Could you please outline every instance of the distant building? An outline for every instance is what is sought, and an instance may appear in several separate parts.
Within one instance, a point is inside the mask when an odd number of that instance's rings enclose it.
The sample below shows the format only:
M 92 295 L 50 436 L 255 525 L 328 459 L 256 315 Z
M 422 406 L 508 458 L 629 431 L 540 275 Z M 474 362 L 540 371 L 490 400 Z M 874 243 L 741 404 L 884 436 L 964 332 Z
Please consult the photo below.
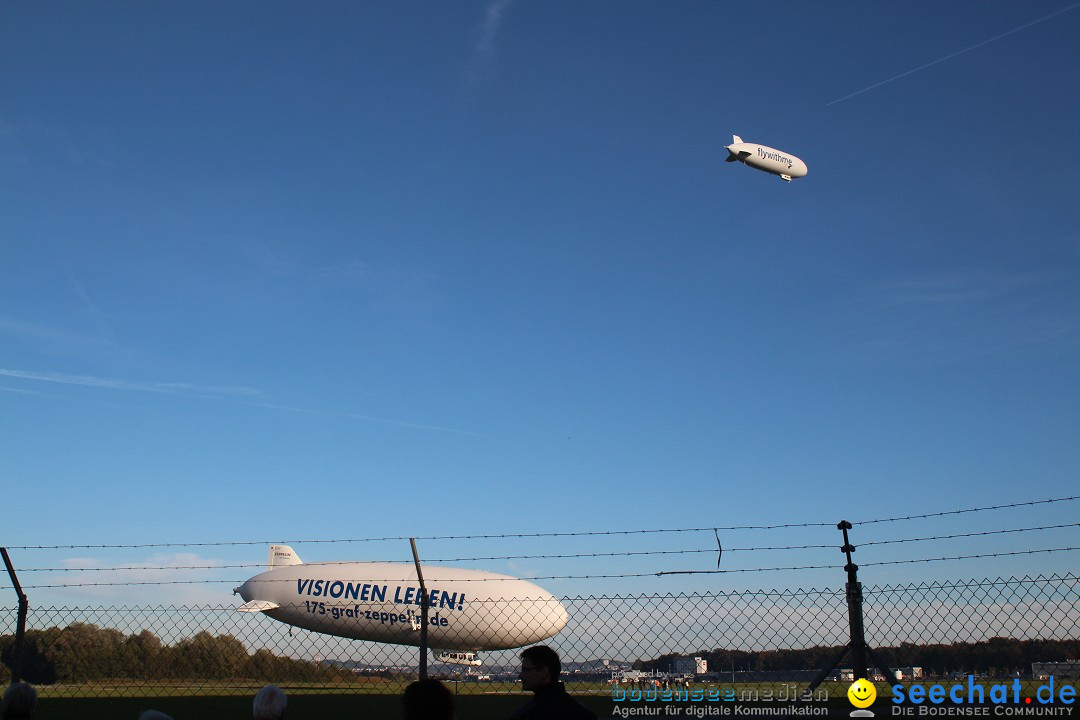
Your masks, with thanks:
M 698 675 L 708 673 L 707 662 L 704 658 L 695 656 L 679 656 L 672 660 L 671 673 L 679 675 Z
M 918 680 L 925 677 L 922 667 L 907 666 L 898 668 L 890 668 L 890 677 L 885 677 L 877 668 L 868 668 L 867 679 L 879 682 L 898 680 Z M 849 683 L 854 681 L 855 677 L 854 669 L 848 668 L 843 668 L 828 675 L 825 679 L 831 682 L 842 682 Z
M 1080 661 L 1072 660 L 1071 661 L 1053 662 L 1032 663 L 1032 676 L 1037 679 L 1062 678 L 1080 678 Z
M 662 671 L 655 671 L 619 670 L 612 673 L 609 681 L 618 684 L 624 684 L 642 686 L 652 686 L 668 680 L 669 674 Z

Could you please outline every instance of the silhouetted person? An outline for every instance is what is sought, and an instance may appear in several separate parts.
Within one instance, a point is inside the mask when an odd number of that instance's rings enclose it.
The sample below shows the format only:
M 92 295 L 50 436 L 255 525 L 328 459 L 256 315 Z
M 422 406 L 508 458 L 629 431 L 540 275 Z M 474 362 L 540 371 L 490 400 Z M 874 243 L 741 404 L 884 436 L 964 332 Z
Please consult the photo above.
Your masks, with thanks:
M 37 699 L 37 691 L 30 685 L 24 682 L 19 682 L 11 685 L 4 693 L 2 703 L 2 716 L 4 720 L 29 720 L 34 715 Z
M 403 714 L 404 720 L 453 720 L 456 716 L 453 694 L 440 681 L 433 679 L 412 682 L 405 690 L 402 697 Z
M 285 716 L 287 701 L 285 693 L 275 685 L 269 684 L 258 691 L 253 701 L 253 720 L 281 720 Z
M 528 648 L 521 653 L 521 678 L 523 689 L 532 691 L 535 695 L 532 699 L 517 709 L 511 716 L 511 720 L 596 720 L 596 714 L 579 703 L 567 693 L 563 684 L 558 679 L 561 672 L 561 664 L 558 654 L 550 647 L 539 645 Z

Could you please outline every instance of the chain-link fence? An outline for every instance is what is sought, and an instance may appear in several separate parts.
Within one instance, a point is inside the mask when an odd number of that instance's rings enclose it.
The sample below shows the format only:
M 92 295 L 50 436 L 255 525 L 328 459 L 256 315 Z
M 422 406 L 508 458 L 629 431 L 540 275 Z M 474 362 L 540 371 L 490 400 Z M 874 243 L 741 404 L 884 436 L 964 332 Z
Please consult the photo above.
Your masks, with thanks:
M 30 608 L 22 662 L 22 677 L 52 695 L 217 694 L 250 690 L 268 682 L 320 692 L 396 692 L 417 675 L 418 647 L 344 638 L 296 628 L 264 615 L 219 607 L 174 607 Z M 561 652 L 567 686 L 580 693 L 609 693 L 612 678 L 657 678 L 715 685 L 749 683 L 794 684 L 804 687 L 816 673 L 829 667 L 849 639 L 848 612 L 844 589 L 755 591 L 672 595 L 606 595 L 562 599 L 569 620 L 559 633 L 545 642 Z M 863 588 L 866 638 L 880 663 L 928 678 L 964 672 L 1002 677 L 1031 674 L 1032 664 L 1080 658 L 1080 576 L 1068 575 Z M 438 658 L 433 649 L 429 674 L 485 691 L 516 688 L 519 649 L 502 649 Z M 518 600 L 486 603 L 475 611 L 463 633 L 484 625 L 515 627 L 537 621 L 519 610 L 536 605 Z M 13 662 L 16 609 L 0 610 L 0 643 L 6 674 Z M 324 604 L 323 612 L 355 615 L 381 616 L 378 606 L 350 601 L 346 605 Z M 823 686 L 842 695 L 850 679 L 838 666 Z M 406 615 L 392 620 L 383 609 L 382 625 L 405 624 Z M 307 603 L 296 611 L 319 614 Z M 404 630 L 414 632 L 413 614 Z

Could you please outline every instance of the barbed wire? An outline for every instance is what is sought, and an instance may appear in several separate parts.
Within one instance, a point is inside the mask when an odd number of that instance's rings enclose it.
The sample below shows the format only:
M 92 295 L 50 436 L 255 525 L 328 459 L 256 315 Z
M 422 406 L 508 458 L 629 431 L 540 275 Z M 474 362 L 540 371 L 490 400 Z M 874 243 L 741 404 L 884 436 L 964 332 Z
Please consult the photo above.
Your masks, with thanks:
M 860 542 L 858 546 L 865 546 L 929 541 L 1004 534 L 1030 532 L 1071 527 L 1080 527 L 1080 523 L 1065 523 L 1063 524 L 1049 525 L 1025 528 L 1006 529 L 953 534 L 923 537 Z
M 1059 582 L 1075 586 L 1080 585 L 1080 574 L 1071 571 L 1063 574 L 1057 574 L 1016 577 L 976 580 L 974 579 L 940 580 L 928 582 L 891 584 L 876 586 L 864 586 L 871 589 L 875 593 L 884 593 L 901 591 L 906 588 L 919 587 L 926 587 L 932 589 L 975 588 L 980 587 L 1031 584 L 1043 582 Z
M 575 559 L 605 557 L 686 554 L 717 553 L 716 548 L 698 549 L 641 551 L 538 555 L 520 555 L 444 558 L 425 558 L 423 563 L 482 561 L 494 561 L 528 559 Z M 181 570 L 238 569 L 264 568 L 266 563 L 245 563 L 241 564 L 188 566 L 152 566 L 136 565 L 107 567 L 23 568 L 19 572 L 86 572 L 142 570 L 147 571 Z M 334 561 L 304 562 L 304 566 L 334 566 L 375 563 L 402 564 L 411 564 L 412 561 L 396 559 L 386 560 Z M 832 545 L 806 547 L 833 547 Z M 736 548 L 731 551 L 741 550 Z
M 763 572 L 837 569 L 837 564 L 821 565 L 695 570 L 672 570 L 632 573 L 617 573 L 570 575 L 533 575 L 521 577 L 459 578 L 444 578 L 438 581 L 431 581 L 433 585 L 442 582 L 516 582 L 520 580 L 607 579 L 654 577 L 674 575 L 716 575 Z M 870 562 L 862 563 L 860 567 L 938 562 L 1062 552 L 1078 551 L 1080 547 L 1051 548 L 913 559 Z M 218 580 L 205 579 L 195 580 L 129 581 L 24 585 L 24 589 L 145 586 L 162 585 L 211 584 L 244 583 L 245 579 Z M 407 583 L 412 581 L 399 578 L 363 578 L 366 583 Z M 272 579 L 265 582 L 296 582 L 296 578 Z
M 1053 548 L 1030 550 L 975 554 L 971 555 L 947 556 L 932 558 L 900 560 L 880 561 L 863 563 L 862 567 L 905 564 L 926 563 L 944 561 L 989 558 L 1059 552 L 1064 552 L 1080 550 L 1080 547 L 1064 547 L 1062 548 Z
M 1080 500 L 1080 496 L 1069 496 L 1069 497 L 1017 502 L 1013 503 L 930 513 L 918 515 L 903 516 L 863 521 L 853 522 L 854 525 L 864 525 L 930 518 L 969 513 L 1013 508 L 1072 501 Z
M 971 588 L 1032 584 L 1051 582 L 1075 585 L 1080 582 L 1080 574 L 1073 572 L 1058 574 L 1003 578 L 963 579 L 958 580 L 914 582 L 895 585 L 864 585 L 864 593 L 884 594 L 909 590 L 913 588 L 940 589 Z M 743 589 L 721 590 L 709 592 L 697 591 L 678 593 L 665 592 L 659 593 L 585 595 L 569 596 L 562 599 L 593 600 L 661 599 L 670 598 L 705 598 L 721 596 L 784 596 L 817 595 L 827 592 L 843 595 L 846 591 L 842 587 L 838 588 L 782 589 Z M 199 581 L 175 581 L 139 583 L 145 585 L 164 585 L 203 584 Z M 469 603 L 505 602 L 507 598 L 470 598 Z M 155 611 L 168 611 L 177 608 L 155 605 L 140 609 Z M 616 577 L 631 577 L 654 576 L 654 572 L 640 575 L 621 575 Z M 37 607 L 35 611 L 40 612 L 58 609 Z M 235 581 L 219 580 L 210 582 L 222 584 Z M 0 612 L 12 609 L 0 606 Z M 96 609 L 102 610 L 109 609 L 104 606 Z M 126 608 L 131 611 L 141 608 Z
M 629 551 L 562 554 L 533 554 L 424 559 L 427 563 L 488 561 L 569 559 L 602 558 L 690 554 L 710 554 L 719 551 L 714 547 L 697 549 Z M 38 567 L 22 568 L 19 572 L 103 572 L 126 571 L 174 571 L 199 570 L 251 569 L 264 567 L 264 563 L 243 563 L 239 564 L 199 565 L 136 565 L 93 567 Z M 1080 522 L 1059 524 L 920 537 L 865 541 L 858 544 L 863 547 L 877 545 L 894 544 L 1045 531 L 1055 529 L 1080 527 Z M 723 548 L 723 552 L 753 552 L 813 549 L 839 549 L 837 544 L 808 544 L 800 545 Z M 355 561 L 322 561 L 315 563 L 304 563 L 308 565 L 326 566 L 355 564 Z M 364 563 L 408 563 L 406 560 L 388 559 L 384 560 L 365 560 Z
M 71 544 L 7 546 L 13 550 L 110 549 L 142 549 L 188 547 L 225 547 L 279 544 L 329 544 L 404 541 L 411 539 L 429 541 L 495 539 L 528 539 L 574 537 L 589 537 L 731 531 L 749 531 L 835 527 L 836 523 L 828 522 L 803 522 L 759 525 L 710 526 L 706 527 L 554 532 L 413 536 L 392 536 L 360 538 L 235 541 L 150 543 L 130 544 Z M 854 525 L 865 525 L 933 518 L 954 515 L 1074 501 L 1080 500 L 1080 495 L 1027 501 L 930 513 L 851 522 Z
M 287 545 L 386 542 L 402 542 L 408 540 L 499 540 L 553 538 L 582 538 L 586 536 L 652 534 L 684 532 L 714 532 L 718 530 L 776 530 L 784 528 L 826 528 L 836 526 L 835 522 L 789 522 L 783 525 L 755 525 L 697 528 L 665 528 L 634 530 L 590 530 L 570 532 L 525 532 L 460 535 L 398 535 L 381 538 L 350 538 L 314 540 L 251 540 L 228 542 L 176 543 L 157 543 L 102 545 L 10 545 L 9 548 L 30 551 L 37 549 L 143 549 L 157 547 L 224 547 L 246 545 Z
M 1046 553 L 1073 551 L 1080 550 L 1080 547 L 1063 547 L 1061 548 L 1052 548 L 977 554 L 915 559 L 869 562 L 863 563 L 857 566 L 861 568 L 874 566 L 904 564 L 912 564 L 948 561 L 988 558 Z M 728 572 L 738 572 L 734 570 L 691 570 L 687 571 L 661 571 L 655 575 L 694 574 L 718 574 Z M 796 568 L 763 568 L 759 570 L 786 570 L 817 569 L 819 568 Z M 834 569 L 835 565 L 819 566 Z

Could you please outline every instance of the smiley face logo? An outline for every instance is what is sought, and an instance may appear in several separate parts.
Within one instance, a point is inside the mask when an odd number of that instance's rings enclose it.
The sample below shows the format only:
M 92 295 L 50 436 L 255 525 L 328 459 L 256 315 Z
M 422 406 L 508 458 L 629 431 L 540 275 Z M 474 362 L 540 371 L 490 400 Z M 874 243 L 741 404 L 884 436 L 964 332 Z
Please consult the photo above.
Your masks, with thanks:
M 857 708 L 866 708 L 873 704 L 876 699 L 876 687 L 866 679 L 857 679 L 850 687 L 847 694 L 851 704 Z

